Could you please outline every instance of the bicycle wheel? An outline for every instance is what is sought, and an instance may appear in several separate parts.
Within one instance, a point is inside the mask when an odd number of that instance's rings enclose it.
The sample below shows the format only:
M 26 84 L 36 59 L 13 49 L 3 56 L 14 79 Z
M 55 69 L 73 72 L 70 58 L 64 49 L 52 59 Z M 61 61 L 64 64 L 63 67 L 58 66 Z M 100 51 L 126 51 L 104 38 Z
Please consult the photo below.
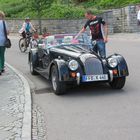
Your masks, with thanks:
M 19 41 L 19 48 L 21 52 L 25 52 L 27 49 L 25 38 L 21 38 Z

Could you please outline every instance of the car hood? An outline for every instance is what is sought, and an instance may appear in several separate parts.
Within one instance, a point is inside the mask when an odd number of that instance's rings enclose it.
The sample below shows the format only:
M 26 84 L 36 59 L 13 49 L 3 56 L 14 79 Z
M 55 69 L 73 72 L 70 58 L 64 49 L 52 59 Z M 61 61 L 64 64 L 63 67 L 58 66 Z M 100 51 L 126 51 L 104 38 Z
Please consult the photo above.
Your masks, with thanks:
M 87 75 L 94 75 L 103 74 L 102 62 L 101 61 L 97 56 L 93 54 L 88 51 L 83 51 L 71 50 L 56 48 L 51 48 L 50 51 L 51 54 L 52 52 L 52 56 L 55 56 L 53 57 L 58 58 L 59 55 L 62 59 L 67 60 L 70 58 L 77 60 L 82 67 L 80 68 L 82 68 L 84 73 Z
M 81 60 L 82 61 L 86 61 L 84 60 L 90 57 L 96 57 L 97 59 L 97 56 L 93 54 L 92 54 L 87 50 L 79 50 L 71 48 L 67 49 L 61 48 L 51 48 L 50 51 L 52 53 L 54 53 L 58 55 L 59 56 L 66 56 L 76 58 L 80 58 Z

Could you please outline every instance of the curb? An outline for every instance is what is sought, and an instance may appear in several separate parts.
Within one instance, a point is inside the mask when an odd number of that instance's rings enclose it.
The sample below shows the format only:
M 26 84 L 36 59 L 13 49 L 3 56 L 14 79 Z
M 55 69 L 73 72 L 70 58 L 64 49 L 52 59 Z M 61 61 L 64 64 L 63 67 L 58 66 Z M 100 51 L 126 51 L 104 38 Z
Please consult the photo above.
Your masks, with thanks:
M 24 114 L 23 121 L 22 134 L 21 139 L 24 140 L 31 140 L 31 94 L 30 87 L 28 82 L 20 72 L 7 63 L 6 64 L 7 66 L 16 73 L 21 80 L 22 80 L 25 91 L 24 97 L 25 95 L 25 101 Z

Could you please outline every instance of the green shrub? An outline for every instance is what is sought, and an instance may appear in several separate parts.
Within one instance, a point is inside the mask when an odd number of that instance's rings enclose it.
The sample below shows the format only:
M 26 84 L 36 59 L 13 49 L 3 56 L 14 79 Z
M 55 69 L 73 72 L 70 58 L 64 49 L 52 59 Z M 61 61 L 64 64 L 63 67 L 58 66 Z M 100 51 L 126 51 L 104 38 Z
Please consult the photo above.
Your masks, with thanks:
M 63 19 L 61 18 L 70 19 L 84 18 L 84 14 L 86 10 L 87 9 L 85 9 L 82 7 L 78 7 L 63 5 L 57 5 L 53 4 L 48 10 L 44 10 L 43 16 L 48 18 L 50 19 L 59 18 Z M 99 13 L 99 11 L 95 9 L 93 9 L 91 10 L 95 13 Z
M 24 4 L 20 5 L 14 6 L 14 9 L 13 7 L 9 8 L 6 9 L 5 12 L 8 17 L 17 17 L 16 16 L 17 13 L 24 11 L 24 9 L 27 7 L 25 6 L 27 5 Z M 15 15 L 15 16 L 14 16 L 14 15 Z
M 117 8 L 125 6 L 132 4 L 140 3 L 140 0 L 55 0 L 55 2 L 48 8 L 46 9 L 45 7 L 44 9 L 41 15 L 42 15 L 42 18 L 59 19 L 72 19 L 83 18 L 84 16 L 85 11 L 88 9 L 92 10 L 94 14 L 97 14 L 101 12 L 101 10 L 113 8 Z M 9 18 L 26 18 L 24 17 L 29 16 L 32 18 L 37 18 L 37 12 L 32 10 L 30 7 L 31 7 L 30 2 L 29 0 L 0 0 L 0 10 L 3 10 Z
M 50 19 L 59 18 L 67 18 L 65 19 L 72 18 L 80 18 L 84 15 L 85 9 L 81 8 L 76 8 L 71 6 L 63 5 L 57 5 L 53 4 L 49 9 L 45 10 L 44 9 L 43 16 L 44 17 L 46 17 Z

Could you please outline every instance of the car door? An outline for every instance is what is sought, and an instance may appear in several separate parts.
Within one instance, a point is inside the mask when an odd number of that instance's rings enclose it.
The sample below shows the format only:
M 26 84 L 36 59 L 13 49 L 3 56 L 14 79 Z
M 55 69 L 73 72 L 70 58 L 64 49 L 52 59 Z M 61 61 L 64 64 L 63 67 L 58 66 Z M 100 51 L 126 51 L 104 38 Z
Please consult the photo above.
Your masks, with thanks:
M 44 76 L 45 77 L 49 76 L 48 75 L 48 74 L 47 70 L 50 63 L 50 55 L 48 50 L 46 49 L 39 48 L 38 52 L 40 67 L 39 66 L 40 72 L 40 74 Z
M 43 49 L 43 55 L 42 59 L 43 67 L 42 67 L 44 70 L 47 69 L 50 63 L 50 57 L 49 53 L 47 49 Z

